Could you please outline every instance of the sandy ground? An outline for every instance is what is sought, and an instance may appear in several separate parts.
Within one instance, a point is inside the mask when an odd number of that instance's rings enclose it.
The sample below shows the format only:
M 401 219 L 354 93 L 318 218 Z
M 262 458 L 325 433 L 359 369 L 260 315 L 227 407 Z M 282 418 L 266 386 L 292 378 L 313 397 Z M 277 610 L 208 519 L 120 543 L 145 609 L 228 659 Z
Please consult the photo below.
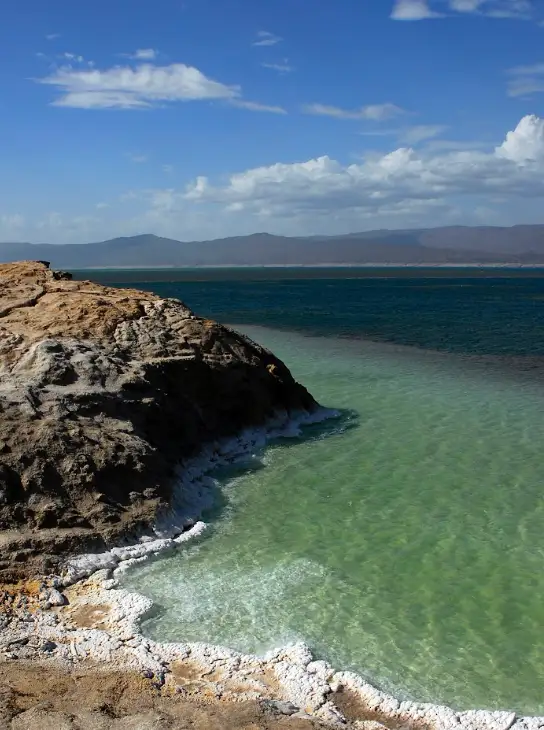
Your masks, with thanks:
M 153 686 L 153 682 L 136 673 L 96 671 L 92 666 L 81 666 L 76 669 L 64 669 L 52 663 L 41 664 L 14 661 L 0 663 L 0 730 L 254 730 L 302 730 L 323 729 L 327 726 L 316 721 L 286 716 L 277 710 L 257 702 L 222 702 L 214 698 L 183 693 L 169 696 Z

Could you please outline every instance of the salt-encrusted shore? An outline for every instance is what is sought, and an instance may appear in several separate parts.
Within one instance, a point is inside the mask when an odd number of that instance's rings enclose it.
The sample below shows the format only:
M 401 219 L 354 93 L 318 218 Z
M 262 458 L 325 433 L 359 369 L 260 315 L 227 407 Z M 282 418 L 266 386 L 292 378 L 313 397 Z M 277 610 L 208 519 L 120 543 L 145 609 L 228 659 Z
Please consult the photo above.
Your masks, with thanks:
M 211 506 L 217 486 L 212 469 L 259 456 L 268 440 L 277 437 L 299 436 L 301 426 L 338 415 L 322 408 L 314 413 L 300 413 L 295 419 L 281 413 L 265 428 L 244 431 L 238 438 L 220 441 L 205 448 L 200 456 L 187 461 L 180 473 L 180 487 L 171 510 L 163 515 L 156 528 L 156 540 L 144 535 L 136 544 L 116 548 L 101 554 L 77 556 L 69 560 L 62 576 L 51 576 L 44 582 L 40 596 L 40 608 L 31 612 L 24 605 L 13 611 L 10 622 L 4 622 L 1 643 L 5 656 L 11 659 L 33 657 L 76 666 L 91 661 L 105 670 L 115 669 L 141 672 L 164 694 L 190 693 L 232 702 L 258 700 L 270 703 L 284 714 L 301 718 L 315 718 L 333 726 L 376 730 L 380 727 L 434 730 L 536 730 L 544 727 L 544 717 L 519 717 L 513 711 L 493 712 L 482 710 L 459 712 L 444 706 L 399 701 L 376 688 L 355 673 L 338 671 L 325 661 L 315 660 L 309 647 L 301 643 L 277 649 L 259 657 L 204 643 L 160 643 L 145 637 L 141 630 L 141 621 L 154 604 L 145 596 L 119 588 L 119 575 L 137 563 L 178 547 L 202 534 L 207 526 L 197 519 L 203 510 Z

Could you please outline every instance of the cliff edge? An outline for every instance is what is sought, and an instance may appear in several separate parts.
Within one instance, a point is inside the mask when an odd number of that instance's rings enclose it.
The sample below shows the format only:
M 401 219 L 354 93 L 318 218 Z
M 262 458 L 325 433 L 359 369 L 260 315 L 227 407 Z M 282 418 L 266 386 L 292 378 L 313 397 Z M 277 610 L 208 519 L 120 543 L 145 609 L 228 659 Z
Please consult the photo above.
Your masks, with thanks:
M 104 550 L 123 538 L 149 526 L 169 500 L 180 460 L 196 453 L 204 443 L 239 433 L 244 428 L 263 424 L 279 411 L 313 410 L 317 404 L 305 388 L 295 382 L 286 366 L 270 352 L 230 329 L 195 315 L 182 302 L 131 289 L 108 288 L 86 281 L 72 281 L 70 275 L 50 270 L 47 262 L 22 262 L 0 265 L 0 578 L 7 580 L 52 572 L 69 552 Z

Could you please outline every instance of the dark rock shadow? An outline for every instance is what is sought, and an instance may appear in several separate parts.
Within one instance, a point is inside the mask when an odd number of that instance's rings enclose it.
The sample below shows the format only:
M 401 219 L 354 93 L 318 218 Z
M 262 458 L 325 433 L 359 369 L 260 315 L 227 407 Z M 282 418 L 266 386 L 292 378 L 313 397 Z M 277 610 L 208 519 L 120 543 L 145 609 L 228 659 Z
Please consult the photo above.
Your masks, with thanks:
M 216 481 L 211 488 L 212 506 L 204 510 L 201 515 L 195 515 L 198 519 L 202 519 L 210 525 L 212 529 L 204 532 L 202 536 L 193 538 L 187 545 L 192 546 L 200 540 L 208 539 L 213 534 L 213 527 L 223 516 L 230 503 L 224 486 L 228 481 L 254 473 L 266 468 L 262 458 L 269 447 L 275 444 L 280 444 L 285 447 L 293 448 L 302 443 L 310 441 L 316 441 L 340 435 L 358 426 L 359 422 L 359 413 L 352 409 L 338 409 L 337 416 L 321 422 L 307 425 L 302 428 L 299 437 L 281 437 L 270 439 L 264 447 L 256 453 L 241 456 L 239 460 L 227 466 L 217 468 L 208 474 Z M 163 612 L 163 607 L 159 604 L 154 603 L 150 613 L 145 615 L 144 622 L 152 620 Z M 150 562 L 160 561 L 181 548 L 177 547 L 150 558 Z
M 231 480 L 251 474 L 267 468 L 262 458 L 270 446 L 280 444 L 284 447 L 293 448 L 302 443 L 306 442 L 317 441 L 339 435 L 358 426 L 359 422 L 359 413 L 352 409 L 337 410 L 338 416 L 316 423 L 303 426 L 300 435 L 295 437 L 279 437 L 269 440 L 264 448 L 256 453 L 243 456 L 233 464 L 215 469 L 210 475 L 217 481 L 213 496 L 213 507 L 204 511 L 201 518 L 212 525 L 220 519 L 229 503 L 227 496 L 221 486 Z
M 208 539 L 214 534 L 213 526 L 222 518 L 229 504 L 229 499 L 222 485 L 229 481 L 267 468 L 262 459 L 266 451 L 271 445 L 280 444 L 285 447 L 293 448 L 302 443 L 310 441 L 316 441 L 340 435 L 351 429 L 357 428 L 360 418 L 359 413 L 352 409 L 337 409 L 337 416 L 318 423 L 310 424 L 303 427 L 299 436 L 295 437 L 281 437 L 270 439 L 264 447 L 256 453 L 243 456 L 233 464 L 213 470 L 208 474 L 216 481 L 212 489 L 213 506 L 203 511 L 200 517 L 212 527 L 200 536 L 190 541 L 186 546 L 194 546 L 198 541 Z M 144 635 L 149 635 L 153 633 L 153 625 L 168 609 L 154 599 L 153 605 L 141 618 L 141 630 Z M 177 547 L 149 559 L 154 563 L 170 556 L 181 548 Z

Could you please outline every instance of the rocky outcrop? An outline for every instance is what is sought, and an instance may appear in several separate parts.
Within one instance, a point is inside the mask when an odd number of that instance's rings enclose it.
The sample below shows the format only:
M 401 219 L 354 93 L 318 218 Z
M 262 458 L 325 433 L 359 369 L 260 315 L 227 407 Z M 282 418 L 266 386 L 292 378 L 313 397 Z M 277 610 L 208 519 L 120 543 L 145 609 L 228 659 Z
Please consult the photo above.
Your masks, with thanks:
M 134 290 L 107 288 L 90 282 L 72 281 L 68 274 L 51 271 L 46 261 L 0 265 L 0 578 L 9 579 L 54 571 L 67 553 L 102 550 L 152 524 L 160 510 L 169 503 L 179 462 L 195 454 L 204 443 L 234 435 L 246 427 L 262 425 L 279 411 L 312 411 L 317 405 L 309 393 L 294 380 L 286 366 L 271 353 L 235 331 L 194 314 L 181 302 Z

